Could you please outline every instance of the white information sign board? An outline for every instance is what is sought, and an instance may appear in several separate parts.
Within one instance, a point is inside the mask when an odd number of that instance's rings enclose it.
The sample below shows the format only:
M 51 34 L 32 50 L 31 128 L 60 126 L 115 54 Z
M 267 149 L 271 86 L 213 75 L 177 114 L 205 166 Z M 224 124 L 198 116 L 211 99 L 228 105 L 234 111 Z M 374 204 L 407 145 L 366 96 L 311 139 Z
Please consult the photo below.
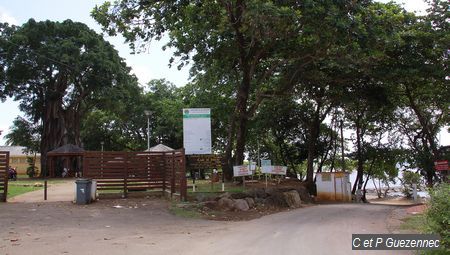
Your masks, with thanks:
M 271 160 L 261 160 L 261 166 L 270 166 L 271 164 Z
M 250 168 L 250 170 L 254 172 L 255 170 L 256 172 L 256 166 L 257 166 L 256 162 L 250 162 L 250 166 L 249 164 Z
M 261 172 L 264 173 L 270 173 L 272 168 L 271 165 L 271 160 L 261 160 Z
M 185 150 L 185 155 L 202 154 L 212 154 L 211 143 L 211 122 L 210 115 L 211 113 L 210 108 L 191 108 L 189 109 L 183 109 L 183 143 Z
M 262 166 L 261 169 L 262 173 L 272 174 L 285 175 L 286 175 L 287 167 L 285 166 Z
M 235 166 L 233 167 L 233 171 L 234 177 L 245 176 L 247 176 L 252 175 L 252 171 L 250 169 L 248 165 L 242 165 L 240 166 Z

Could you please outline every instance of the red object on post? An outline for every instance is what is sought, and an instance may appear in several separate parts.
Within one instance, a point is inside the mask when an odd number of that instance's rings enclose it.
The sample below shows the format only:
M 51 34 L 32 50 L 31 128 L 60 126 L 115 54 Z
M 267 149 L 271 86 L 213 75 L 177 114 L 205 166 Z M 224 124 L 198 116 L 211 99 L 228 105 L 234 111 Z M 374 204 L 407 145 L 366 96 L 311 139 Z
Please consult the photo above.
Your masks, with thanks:
M 435 166 L 435 170 L 438 171 L 448 171 L 449 169 L 448 162 L 449 161 L 445 160 L 434 161 Z

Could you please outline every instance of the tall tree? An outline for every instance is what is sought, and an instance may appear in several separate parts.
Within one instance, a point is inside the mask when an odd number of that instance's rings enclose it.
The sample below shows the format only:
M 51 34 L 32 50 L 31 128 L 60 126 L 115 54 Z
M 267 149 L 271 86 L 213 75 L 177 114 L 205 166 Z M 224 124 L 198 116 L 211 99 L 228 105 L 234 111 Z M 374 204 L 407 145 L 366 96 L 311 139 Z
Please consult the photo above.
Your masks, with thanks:
M 297 70 L 288 73 L 293 77 L 301 74 L 301 67 L 308 64 L 318 55 L 325 56 L 331 44 L 339 41 L 351 19 L 348 14 L 354 6 L 354 1 L 268 1 L 254 0 L 250 1 L 234 0 L 212 1 L 125 1 L 107 2 L 93 11 L 94 18 L 111 34 L 122 33 L 134 49 L 146 42 L 160 38 L 167 33 L 171 39 L 167 46 L 176 47 L 175 57 L 180 57 L 181 61 L 180 67 L 189 61 L 193 61 L 192 75 L 214 72 L 219 80 L 226 80 L 228 85 L 232 85 L 234 89 L 234 109 L 230 117 L 225 154 L 229 165 L 243 163 L 249 119 L 253 118 L 260 103 L 268 96 L 279 94 L 289 94 L 295 84 L 289 78 L 275 80 L 288 65 Z M 233 148 L 235 152 L 235 162 L 231 161 Z
M 400 126 L 407 138 L 415 161 L 414 166 L 420 168 L 426 177 L 429 185 L 433 183 L 434 172 L 433 161 L 439 158 L 437 135 L 442 127 L 449 126 L 450 120 L 448 112 L 450 92 L 448 75 L 449 71 L 449 56 L 448 45 L 450 45 L 449 26 L 448 22 L 449 16 L 449 5 L 448 1 L 433 0 L 429 1 L 430 5 L 427 16 L 409 19 L 405 23 L 403 32 L 399 34 L 399 40 L 388 50 L 389 60 L 387 64 L 390 72 L 386 74 L 386 78 L 396 85 L 396 94 L 400 104 L 398 111 L 398 117 L 400 121 Z
M 99 35 L 84 24 L 67 20 L 63 22 L 42 21 L 38 22 L 31 19 L 26 23 L 19 27 L 2 24 L 0 28 L 0 47 L 3 51 L 0 57 L 3 65 L 0 86 L 0 99 L 9 96 L 20 102 L 20 108 L 32 123 L 42 122 L 41 144 L 40 145 L 42 173 L 46 174 L 46 153 L 55 148 L 68 143 L 80 145 L 80 121 L 98 96 L 107 92 L 106 88 L 115 86 L 120 83 L 129 81 L 129 70 L 114 48 Z

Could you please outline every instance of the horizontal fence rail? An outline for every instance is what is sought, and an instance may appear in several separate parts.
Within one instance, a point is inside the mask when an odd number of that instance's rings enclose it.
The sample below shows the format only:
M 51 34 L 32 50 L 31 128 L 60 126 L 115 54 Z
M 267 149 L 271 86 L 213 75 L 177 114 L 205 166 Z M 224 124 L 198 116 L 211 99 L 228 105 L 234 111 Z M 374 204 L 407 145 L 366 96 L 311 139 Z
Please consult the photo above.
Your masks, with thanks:
M 180 194 L 181 199 L 186 199 L 186 192 L 187 186 L 186 184 L 184 150 L 178 150 L 166 152 L 105 152 L 89 151 L 84 153 L 83 166 L 83 170 L 85 178 L 91 178 L 97 180 L 97 188 L 100 190 L 122 190 L 125 196 L 131 191 L 161 190 L 164 191 L 169 190 L 171 195 L 176 193 Z
M 0 151 L 0 202 L 6 202 L 7 200 L 8 187 L 9 169 L 9 152 L 5 151 Z

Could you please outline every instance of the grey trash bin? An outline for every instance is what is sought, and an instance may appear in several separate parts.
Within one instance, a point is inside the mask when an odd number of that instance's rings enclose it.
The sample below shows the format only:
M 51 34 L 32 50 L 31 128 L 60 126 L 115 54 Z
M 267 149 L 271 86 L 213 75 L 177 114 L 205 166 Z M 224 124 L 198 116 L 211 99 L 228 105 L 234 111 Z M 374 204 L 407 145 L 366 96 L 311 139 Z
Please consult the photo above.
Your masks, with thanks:
M 76 182 L 76 204 L 86 204 L 90 203 L 91 199 L 91 188 L 92 180 L 90 179 L 77 179 Z

